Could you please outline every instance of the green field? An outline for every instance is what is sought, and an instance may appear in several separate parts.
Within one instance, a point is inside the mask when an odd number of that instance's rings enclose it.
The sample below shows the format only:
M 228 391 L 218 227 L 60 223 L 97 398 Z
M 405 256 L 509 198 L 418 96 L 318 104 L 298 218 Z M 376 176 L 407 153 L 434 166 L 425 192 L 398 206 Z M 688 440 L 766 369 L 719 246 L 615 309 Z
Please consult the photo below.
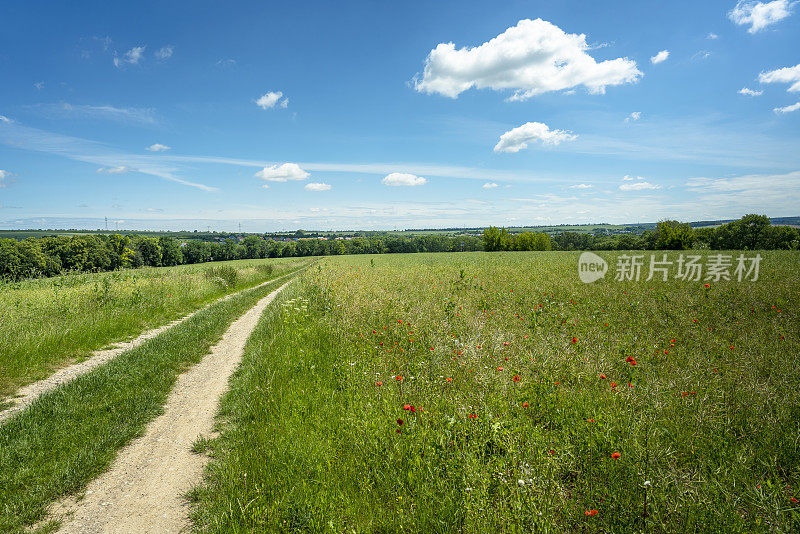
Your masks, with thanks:
M 800 253 L 764 251 L 759 281 L 641 281 L 580 283 L 575 252 L 392 255 L 324 258 L 268 309 L 248 345 L 243 362 L 223 403 L 219 437 L 206 444 L 213 456 L 204 482 L 192 494 L 196 528 L 204 532 L 300 531 L 329 532 L 754 532 L 800 532 L 800 323 L 798 315 Z
M 25 384 L 47 376 L 56 368 L 85 357 L 92 351 L 178 318 L 222 296 L 257 284 L 295 268 L 301 264 L 300 260 L 273 259 L 269 260 L 244 260 L 172 267 L 146 268 L 87 274 L 74 274 L 15 283 L 0 283 L 0 400 Z M 226 278 L 214 275 L 222 273 Z

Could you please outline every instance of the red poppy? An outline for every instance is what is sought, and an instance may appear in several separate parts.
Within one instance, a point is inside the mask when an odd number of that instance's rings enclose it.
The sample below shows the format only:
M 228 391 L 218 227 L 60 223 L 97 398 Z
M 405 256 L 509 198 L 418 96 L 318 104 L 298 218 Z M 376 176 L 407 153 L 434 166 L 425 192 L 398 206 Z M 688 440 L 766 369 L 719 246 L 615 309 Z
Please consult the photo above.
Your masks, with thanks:
M 587 419 L 587 422 L 591 422 L 592 423 L 597 422 L 593 419 Z
M 512 379 L 515 382 L 519 382 L 520 380 L 520 376 L 518 375 L 514 375 Z
M 453 380 L 453 379 L 449 377 L 447 378 L 446 379 L 447 382 L 452 382 Z
M 798 503 L 798 499 L 794 497 L 793 497 L 789 500 L 793 503 Z
M 412 406 L 407 404 L 403 406 L 403 410 L 407 411 L 410 410 L 411 410 Z
M 527 402 L 523 402 L 522 406 L 524 407 L 522 408 L 527 408 L 529 407 L 529 403 Z
M 711 287 L 710 284 L 707 283 L 705 284 L 704 285 L 705 288 L 709 288 Z
M 503 368 L 501 367 L 497 367 L 497 371 L 502 372 L 503 370 Z
M 571 340 L 571 341 L 573 344 L 577 342 L 577 338 L 575 337 L 574 336 Z
M 610 386 L 611 386 L 612 390 L 613 389 L 617 387 L 617 384 L 615 382 L 611 382 Z
M 607 379 L 606 375 L 602 374 L 598 377 L 601 379 Z
M 401 426 L 403 425 L 404 421 L 401 419 L 397 419 L 397 424 Z
M 402 433 L 402 430 L 401 429 L 397 429 L 396 432 L 398 433 Z
M 477 414 L 471 414 L 470 413 L 469 418 L 474 419 L 478 418 L 477 417 Z
M 598 510 L 593 510 L 595 509 L 591 510 L 585 511 L 585 515 L 590 516 L 594 516 L 598 514 L 599 513 Z
M 509 345 L 509 342 L 503 342 L 505 343 L 502 345 L 507 346 Z
M 376 386 L 382 386 L 383 384 L 383 382 L 382 381 L 378 381 L 377 383 L 376 381 Z
M 402 381 L 403 379 L 403 377 L 398 375 L 398 376 L 395 377 L 396 381 Z
M 619 459 L 621 456 L 621 454 L 617 452 L 615 452 L 611 454 L 612 459 Z

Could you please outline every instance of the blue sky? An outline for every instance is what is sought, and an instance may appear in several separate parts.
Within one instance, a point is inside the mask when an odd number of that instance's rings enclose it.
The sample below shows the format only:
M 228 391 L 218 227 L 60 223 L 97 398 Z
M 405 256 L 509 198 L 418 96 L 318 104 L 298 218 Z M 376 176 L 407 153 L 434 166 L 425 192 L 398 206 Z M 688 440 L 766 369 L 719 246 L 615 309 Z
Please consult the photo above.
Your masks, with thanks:
M 318 229 L 369 229 L 608 222 L 736 218 L 751 211 L 776 216 L 800 215 L 800 56 L 799 6 L 787 0 L 764 2 L 458 2 L 134 2 L 3 2 L 0 14 L 0 228 L 102 227 L 107 216 L 112 228 L 245 230 Z

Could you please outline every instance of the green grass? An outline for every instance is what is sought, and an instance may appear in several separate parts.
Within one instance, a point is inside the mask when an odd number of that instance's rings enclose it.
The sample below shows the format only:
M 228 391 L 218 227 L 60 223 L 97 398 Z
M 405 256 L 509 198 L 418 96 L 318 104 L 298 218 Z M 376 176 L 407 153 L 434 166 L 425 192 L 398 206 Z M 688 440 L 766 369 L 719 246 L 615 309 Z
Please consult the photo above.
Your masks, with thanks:
M 192 492 L 196 530 L 207 532 L 296 531 L 355 532 L 632 532 L 797 532 L 800 528 L 800 489 L 800 344 L 798 252 L 764 252 L 760 280 L 754 283 L 661 281 L 580 283 L 577 276 L 577 253 L 486 253 L 327 258 L 314 267 L 262 317 L 222 405 L 221 436 L 209 443 L 214 456 L 202 485 Z
M 203 357 L 233 321 L 279 285 L 286 283 L 285 279 L 264 286 L 246 290 L 228 299 L 214 303 L 185 322 L 125 353 L 90 373 L 82 376 L 45 395 L 23 412 L 0 426 L 0 532 L 17 532 L 43 518 L 48 504 L 59 498 L 79 491 L 110 464 L 119 448 L 141 433 L 147 423 L 159 414 L 178 374 Z
M 50 375 L 54 369 L 87 356 L 93 351 L 178 318 L 226 294 L 253 286 L 299 264 L 298 260 L 242 260 L 209 264 L 140 269 L 91 274 L 74 274 L 16 283 L 0 283 L 0 398 L 11 394 L 21 386 Z M 216 274 L 226 273 L 227 279 Z

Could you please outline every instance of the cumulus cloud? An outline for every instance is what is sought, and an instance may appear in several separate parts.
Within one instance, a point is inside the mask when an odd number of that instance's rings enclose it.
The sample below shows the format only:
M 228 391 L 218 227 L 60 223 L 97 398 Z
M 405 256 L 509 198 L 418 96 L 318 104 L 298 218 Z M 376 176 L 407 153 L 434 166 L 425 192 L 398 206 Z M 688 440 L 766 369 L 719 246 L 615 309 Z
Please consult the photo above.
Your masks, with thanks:
M 568 34 L 552 23 L 540 19 L 532 20 L 525 19 L 496 37 L 478 46 L 457 49 L 454 43 L 439 43 L 427 56 L 421 79 L 415 78 L 415 89 L 420 92 L 440 94 L 452 98 L 471 88 L 515 91 L 509 100 L 521 101 L 546 92 L 565 90 L 583 85 L 592 93 L 603 94 L 606 87 L 636 82 L 642 75 L 633 59 L 619 58 L 598 62 L 587 53 L 591 49 L 584 34 Z
M 797 102 L 797 103 L 783 107 L 777 107 L 772 110 L 776 113 L 783 114 L 792 112 L 797 111 L 800 107 L 800 102 Z
M 482 185 L 483 190 L 484 189 L 490 189 L 497 188 L 498 186 L 498 184 L 494 182 L 487 182 Z
M 123 174 L 131 171 L 132 169 L 124 165 L 117 166 L 109 167 L 104 167 L 97 169 L 97 172 L 103 174 Z
M 166 45 L 155 52 L 154 55 L 157 59 L 161 60 L 165 60 L 169 58 L 173 55 L 174 51 L 174 47 L 171 45 Z
M 389 186 L 417 186 L 426 184 L 427 180 L 423 177 L 421 177 L 411 174 L 393 172 L 382 179 L 382 184 Z
M 256 100 L 256 104 L 260 107 L 265 110 L 270 109 L 275 107 L 279 102 L 283 96 L 283 94 L 280 90 L 275 92 L 269 92 L 263 95 Z M 288 106 L 288 98 L 284 98 L 280 103 L 280 107 L 285 108 Z
M 662 188 L 660 185 L 653 184 L 647 181 L 642 177 L 638 177 L 636 178 L 641 181 L 636 181 L 633 183 L 625 183 L 620 185 L 619 188 L 622 191 L 632 191 L 655 190 Z M 626 176 L 623 180 L 633 180 Z
M 332 185 L 325 183 L 309 183 L 304 186 L 304 189 L 317 192 L 322 191 L 327 191 L 332 189 Z
M 729 18 L 737 25 L 750 25 L 748 32 L 753 34 L 787 17 L 791 14 L 792 3 L 787 0 L 775 0 L 770 2 L 739 1 L 733 9 L 728 14 Z
M 641 117 L 642 113 L 640 112 L 632 112 L 625 120 L 625 122 L 629 122 L 638 121 Z
M 571 141 L 577 138 L 577 136 L 568 131 L 560 130 L 550 130 L 546 124 L 538 122 L 528 122 L 501 135 L 500 139 L 493 150 L 498 153 L 502 152 L 515 153 L 526 148 L 530 142 L 540 141 L 546 145 L 557 145 L 564 141 Z
M 667 50 L 660 50 L 656 55 L 651 57 L 650 60 L 652 64 L 657 64 L 662 62 L 666 60 L 669 56 L 669 51 Z
M 268 166 L 257 172 L 255 176 L 265 181 L 282 182 L 302 180 L 306 179 L 310 174 L 305 171 L 296 163 L 283 163 L 285 164 Z
M 766 72 L 759 74 L 759 83 L 786 83 L 791 84 L 787 90 L 790 92 L 800 92 L 800 64 L 790 67 L 786 67 Z
M 593 187 L 593 186 L 589 184 L 585 184 L 581 183 L 582 184 L 577 184 L 570 186 L 569 187 L 569 188 L 574 189 L 588 189 Z
M 148 147 L 146 147 L 146 150 L 154 152 L 158 152 L 170 150 L 172 148 L 171 147 L 158 143 L 154 143 L 156 144 L 151 145 Z
M 738 91 L 738 93 L 747 96 L 759 96 L 763 94 L 763 90 L 754 90 L 744 87 Z
M 115 51 L 113 60 L 115 67 L 121 67 L 124 63 L 131 64 L 138 64 L 143 57 L 146 46 L 142 46 L 138 47 L 134 47 L 126 52 L 125 53 L 122 58 L 118 57 Z

